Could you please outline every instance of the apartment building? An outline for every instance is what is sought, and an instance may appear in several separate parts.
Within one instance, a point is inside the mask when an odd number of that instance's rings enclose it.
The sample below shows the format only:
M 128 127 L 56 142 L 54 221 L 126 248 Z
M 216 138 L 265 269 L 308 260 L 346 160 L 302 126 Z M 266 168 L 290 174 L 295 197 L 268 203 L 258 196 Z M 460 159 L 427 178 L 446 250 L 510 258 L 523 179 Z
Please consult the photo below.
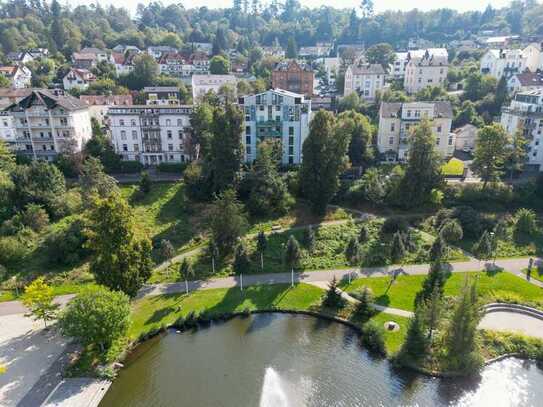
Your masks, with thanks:
M 282 145 L 282 164 L 300 164 L 302 160 L 302 145 L 309 132 L 309 123 L 311 119 L 311 101 L 303 95 L 279 89 L 273 89 L 260 94 L 244 96 L 239 98 L 239 105 L 243 109 L 245 117 L 245 131 L 243 136 L 244 156 L 246 162 L 251 162 L 255 160 L 257 155 L 257 146 L 259 142 L 268 139 L 280 140 Z
M 405 72 L 410 59 L 415 58 L 423 58 L 426 53 L 427 53 L 431 56 L 442 58 L 448 60 L 448 53 L 447 49 L 443 48 L 429 48 L 425 49 L 419 49 L 411 50 L 407 52 L 396 52 L 395 55 L 396 56 L 394 62 L 390 66 L 389 71 L 390 75 L 396 79 L 403 79 L 405 76 Z
M 348 67 L 345 73 L 344 96 L 347 96 L 355 92 L 362 98 L 366 100 L 371 101 L 375 99 L 377 91 L 382 91 L 385 84 L 385 71 L 381 64 L 364 64 L 360 65 L 353 65 Z
M 144 95 L 146 105 L 179 105 L 181 100 L 181 93 L 177 87 L 169 86 L 160 86 L 156 87 L 145 87 L 142 91 Z
M 522 52 L 523 56 L 526 60 L 526 68 L 532 72 L 535 72 L 539 70 L 543 70 L 543 50 L 542 46 L 543 44 L 539 43 L 531 43 L 524 48 Z
M 104 127 L 109 125 L 108 110 L 110 107 L 117 106 L 129 106 L 133 104 L 133 100 L 132 95 L 128 94 L 129 95 L 81 95 L 80 100 L 88 106 L 89 112 L 91 119 L 96 119 L 100 125 Z
M 304 63 L 299 63 L 294 60 L 290 60 L 279 63 L 272 72 L 272 87 L 275 89 L 283 89 L 295 93 L 299 93 L 310 97 L 313 93 L 314 85 L 314 73 L 310 66 Z
M 528 164 L 539 166 L 540 171 L 543 171 L 543 89 L 517 93 L 511 102 L 510 105 L 502 108 L 501 123 L 507 133 L 513 137 L 520 129 L 528 142 Z
M 190 160 L 186 145 L 190 137 L 190 116 L 193 110 L 192 106 L 182 105 L 135 105 L 133 106 L 118 106 L 110 107 L 108 111 L 110 122 L 112 141 L 116 152 L 125 160 L 133 160 L 138 161 L 145 165 L 154 166 L 164 162 L 184 162 Z
M 15 126 L 13 116 L 10 115 L 9 112 L 3 112 L 3 110 L 0 114 L 0 139 L 7 145 L 9 149 L 13 151 L 17 151 L 17 140 Z
M 422 56 L 410 56 L 409 61 L 405 67 L 404 87 L 407 93 L 413 94 L 429 86 L 439 86 L 444 84 L 447 78 L 448 68 L 448 57 L 437 53 L 433 54 L 426 50 Z
M 524 92 L 543 88 L 543 73 L 539 71 L 535 72 L 525 71 L 526 72 L 515 74 L 507 80 L 507 86 L 508 92 L 513 94 L 517 92 Z
M 52 161 L 58 153 L 66 152 L 81 151 L 85 143 L 91 138 L 92 132 L 89 111 L 86 105 L 78 99 L 65 94 L 60 90 L 53 90 L 38 89 L 33 91 L 26 97 L 2 111 L 2 119 L 7 116 L 11 116 L 15 135 L 17 151 L 34 159 L 41 159 Z
M 489 75 L 499 80 L 503 75 L 507 79 L 515 74 L 524 72 L 526 68 L 526 58 L 525 58 L 522 50 L 518 49 L 490 49 L 482 56 L 480 64 L 480 72 L 485 75 Z
M 377 143 L 378 150 L 383 156 L 386 161 L 406 160 L 409 147 L 409 139 L 414 127 L 418 125 L 424 117 L 431 121 L 432 129 L 436 139 L 436 148 L 443 157 L 451 156 L 455 149 L 455 134 L 451 132 L 453 114 L 451 102 L 437 101 L 432 102 L 386 103 L 381 103 L 379 115 L 379 125 Z
M 194 101 L 201 99 L 204 95 L 211 91 L 218 94 L 222 86 L 227 85 L 232 86 L 234 90 L 236 90 L 237 80 L 234 75 L 215 75 L 211 74 L 205 75 L 196 75 L 192 75 L 192 96 Z

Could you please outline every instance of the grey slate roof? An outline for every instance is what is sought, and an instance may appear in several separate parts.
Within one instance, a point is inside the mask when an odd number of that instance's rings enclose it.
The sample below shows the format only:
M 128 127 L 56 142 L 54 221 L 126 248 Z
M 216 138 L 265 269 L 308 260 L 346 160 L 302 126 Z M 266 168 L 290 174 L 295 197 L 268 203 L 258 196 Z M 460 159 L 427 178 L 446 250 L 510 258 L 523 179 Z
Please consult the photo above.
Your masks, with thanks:
M 447 101 L 427 101 L 425 102 L 410 102 L 414 104 L 417 103 L 429 103 L 434 104 L 435 109 L 434 113 L 436 117 L 447 118 L 453 118 L 453 112 L 451 103 Z M 386 102 L 382 102 L 380 109 L 380 116 L 384 118 L 397 117 L 401 117 L 401 110 L 404 104 L 405 103 L 396 102 L 392 103 Z
M 70 95 L 58 94 L 51 90 L 45 89 L 35 89 L 26 97 L 19 102 L 8 107 L 4 110 L 14 111 L 27 109 L 37 100 L 38 100 L 44 103 L 48 109 L 59 107 L 69 111 L 74 111 L 88 108 L 87 105 L 82 101 Z

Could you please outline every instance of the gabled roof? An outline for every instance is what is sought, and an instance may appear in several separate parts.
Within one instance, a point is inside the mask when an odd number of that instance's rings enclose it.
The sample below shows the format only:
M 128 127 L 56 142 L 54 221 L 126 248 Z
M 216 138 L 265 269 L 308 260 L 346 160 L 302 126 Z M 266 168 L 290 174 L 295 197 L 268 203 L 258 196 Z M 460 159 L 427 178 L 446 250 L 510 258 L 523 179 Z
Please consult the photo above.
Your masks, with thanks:
M 65 77 L 71 74 L 72 74 L 86 81 L 91 81 L 96 80 L 96 78 L 94 74 L 90 71 L 86 69 L 84 69 L 72 68 L 66 75 Z
M 39 103 L 45 105 L 48 109 L 52 109 L 59 107 L 69 111 L 74 111 L 88 108 L 86 104 L 78 99 L 70 95 L 66 95 L 58 91 L 43 89 L 34 89 L 28 97 L 23 98 L 20 102 L 13 104 L 4 110 L 13 111 L 23 110 L 30 107 L 35 103 Z
M 383 68 L 380 64 L 363 64 L 361 65 L 355 65 L 350 67 L 351 71 L 352 71 L 353 75 L 380 75 L 385 74 L 385 72 Z

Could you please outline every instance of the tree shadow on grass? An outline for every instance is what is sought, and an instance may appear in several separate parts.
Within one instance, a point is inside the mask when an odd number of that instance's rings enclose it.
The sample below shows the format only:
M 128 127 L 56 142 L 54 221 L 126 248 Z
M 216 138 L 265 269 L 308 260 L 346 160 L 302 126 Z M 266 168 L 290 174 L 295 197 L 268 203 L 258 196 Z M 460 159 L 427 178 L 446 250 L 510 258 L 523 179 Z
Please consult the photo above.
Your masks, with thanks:
M 180 306 L 167 306 L 167 307 L 156 310 L 154 312 L 145 322 L 144 325 L 148 325 L 158 323 L 160 322 L 170 315 L 180 310 Z
M 375 298 L 375 302 L 376 304 L 388 307 L 390 303 L 390 298 L 388 294 L 383 294 Z

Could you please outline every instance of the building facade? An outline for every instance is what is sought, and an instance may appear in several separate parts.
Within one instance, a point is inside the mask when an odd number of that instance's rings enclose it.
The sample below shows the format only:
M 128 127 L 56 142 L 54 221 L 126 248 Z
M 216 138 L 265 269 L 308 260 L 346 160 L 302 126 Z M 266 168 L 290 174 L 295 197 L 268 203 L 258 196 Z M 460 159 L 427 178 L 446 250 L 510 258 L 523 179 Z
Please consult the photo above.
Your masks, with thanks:
M 417 92 L 429 86 L 442 86 L 445 82 L 447 78 L 448 68 L 448 57 L 440 54 L 431 54 L 427 49 L 422 57 L 410 57 L 407 65 L 405 69 L 404 86 L 407 93 L 412 94 Z
M 179 105 L 181 100 L 181 93 L 177 87 L 158 86 L 160 87 L 145 87 L 142 92 L 143 92 L 145 99 L 145 105 Z
M 524 92 L 532 90 L 543 89 L 543 73 L 539 71 L 535 72 L 525 71 L 525 72 L 513 75 L 507 81 L 507 88 L 509 93 L 513 94 L 517 92 Z
M 239 98 L 239 103 L 244 112 L 245 120 L 245 130 L 243 136 L 244 158 L 247 163 L 256 160 L 258 143 L 267 139 L 280 140 L 282 149 L 282 164 L 300 164 L 302 160 L 302 145 L 309 132 L 309 123 L 311 119 L 311 101 L 306 99 L 304 95 L 278 89 L 273 89 L 263 93 Z
M 290 60 L 279 63 L 272 72 L 272 87 L 275 89 L 283 89 L 295 93 L 303 94 L 310 97 L 313 93 L 314 87 L 314 73 L 310 66 L 306 64 L 298 62 L 294 60 Z
M 234 75 L 214 75 L 211 74 L 207 75 L 192 75 L 192 92 L 193 100 L 196 101 L 202 98 L 206 94 L 211 91 L 218 95 L 220 88 L 225 85 L 229 85 L 233 87 L 234 91 L 236 91 L 237 80 Z
M 438 101 L 436 102 L 383 103 L 381 103 L 379 115 L 379 125 L 377 143 L 378 150 L 387 161 L 406 160 L 409 148 L 409 139 L 414 127 L 418 125 L 423 118 L 429 119 L 436 139 L 436 148 L 443 157 L 450 157 L 455 151 L 455 134 L 451 132 L 453 113 L 450 102 Z
M 455 130 L 454 132 L 456 136 L 455 149 L 460 151 L 467 152 L 471 152 L 475 150 L 478 128 L 471 124 L 467 124 Z
M 375 99 L 377 91 L 382 91 L 385 84 L 385 72 L 381 64 L 364 64 L 362 65 L 354 65 L 348 67 L 345 73 L 344 96 L 347 96 L 355 92 L 362 98 L 370 101 Z
M 543 171 L 543 89 L 517 93 L 508 107 L 502 107 L 501 124 L 510 136 L 514 137 L 517 131 L 521 131 L 528 142 L 528 164 L 539 166 L 540 171 Z
M 25 88 L 30 86 L 32 77 L 31 71 L 24 65 L 16 65 L 12 66 L 4 66 L 0 67 L 0 74 L 7 78 L 11 84 L 11 88 L 16 89 L 20 89 Z
M 524 72 L 526 68 L 526 59 L 523 54 L 523 51 L 519 49 L 489 49 L 483 56 L 480 62 L 480 72 L 485 75 L 490 75 L 498 80 L 505 76 L 508 80 L 512 75 Z
M 63 86 L 65 90 L 70 90 L 76 88 L 82 90 L 86 90 L 90 84 L 96 81 L 96 77 L 93 73 L 86 69 L 81 69 L 73 68 L 63 77 Z
M 448 59 L 448 53 L 447 49 L 443 48 L 428 48 L 426 49 L 417 49 L 411 50 L 407 52 L 396 52 L 395 55 L 396 57 L 394 61 L 390 66 L 389 71 L 391 76 L 396 79 L 404 79 L 407 65 L 412 58 L 418 58 L 422 59 L 426 53 L 436 58 Z
M 102 127 L 109 126 L 108 109 L 115 106 L 129 106 L 133 104 L 133 100 L 132 95 L 81 95 L 80 100 L 88 106 L 90 118 L 95 119 Z
M 92 135 L 91 123 L 88 109 L 86 105 L 78 99 L 68 95 L 64 95 L 62 91 L 33 90 L 31 94 L 2 111 L 3 116 L 11 116 L 15 133 L 17 152 L 34 159 L 41 159 L 52 161 L 59 153 L 80 151 Z
M 190 138 L 190 116 L 192 112 L 192 106 L 180 105 L 173 106 L 165 105 L 135 105 L 133 106 L 120 106 L 110 107 L 108 111 L 112 140 L 115 150 L 124 160 L 133 160 L 138 161 L 145 165 L 152 166 L 168 162 L 184 162 L 189 160 L 189 155 L 186 146 Z

